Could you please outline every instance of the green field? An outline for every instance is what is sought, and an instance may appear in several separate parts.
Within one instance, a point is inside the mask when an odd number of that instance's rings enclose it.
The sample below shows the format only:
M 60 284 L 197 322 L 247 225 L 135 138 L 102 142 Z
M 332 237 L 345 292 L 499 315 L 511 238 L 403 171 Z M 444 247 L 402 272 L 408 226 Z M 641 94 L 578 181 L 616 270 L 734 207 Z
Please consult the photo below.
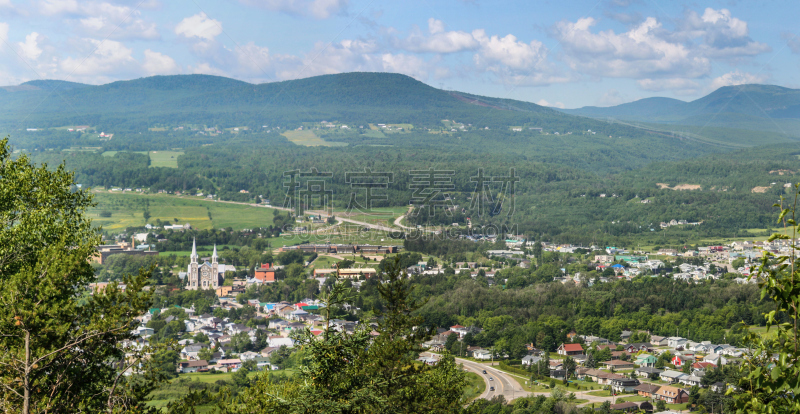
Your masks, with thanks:
M 173 222 L 176 217 L 179 223 L 188 223 L 195 229 L 225 228 L 230 227 L 236 230 L 272 225 L 273 209 L 213 201 L 197 197 L 179 197 L 170 195 L 152 194 L 95 192 L 95 200 L 99 205 L 88 210 L 89 217 L 93 219 L 94 224 L 111 233 L 120 233 L 130 226 L 143 226 L 145 222 L 143 216 L 146 205 L 149 201 L 150 223 L 154 223 L 156 219 Z M 112 217 L 100 217 L 100 212 L 110 212 Z
M 149 151 L 150 163 L 150 167 L 157 167 L 178 168 L 177 158 L 185 153 L 182 151 Z
M 302 146 L 346 146 L 348 143 L 334 142 L 328 142 L 319 137 L 312 130 L 293 130 L 291 131 L 286 131 L 281 134 L 294 144 Z
M 185 153 L 182 151 L 133 151 L 137 153 L 148 154 L 150 159 L 150 167 L 157 167 L 178 168 L 177 158 Z M 105 157 L 112 157 L 120 151 L 104 151 L 101 155 Z

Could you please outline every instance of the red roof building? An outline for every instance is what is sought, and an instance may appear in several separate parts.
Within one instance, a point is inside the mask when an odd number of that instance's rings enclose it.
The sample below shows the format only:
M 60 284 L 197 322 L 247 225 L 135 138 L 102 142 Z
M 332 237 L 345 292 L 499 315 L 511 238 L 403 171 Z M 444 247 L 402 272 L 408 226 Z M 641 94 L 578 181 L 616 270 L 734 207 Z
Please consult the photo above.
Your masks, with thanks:
M 566 343 L 559 346 L 557 352 L 560 355 L 579 355 L 584 353 L 583 347 L 579 344 Z

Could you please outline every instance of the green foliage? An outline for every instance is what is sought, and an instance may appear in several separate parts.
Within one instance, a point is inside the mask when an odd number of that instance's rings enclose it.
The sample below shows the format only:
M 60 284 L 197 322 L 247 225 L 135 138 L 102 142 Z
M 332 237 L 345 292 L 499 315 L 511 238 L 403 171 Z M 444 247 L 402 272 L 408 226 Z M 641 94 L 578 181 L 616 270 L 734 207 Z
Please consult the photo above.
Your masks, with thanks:
M 139 350 L 123 349 L 122 342 L 134 338 L 130 332 L 136 322 L 134 318 L 144 313 L 150 307 L 150 293 L 142 292 L 150 273 L 143 268 L 135 275 L 124 276 L 125 291 L 113 285 L 89 295 L 88 286 L 95 278 L 89 262 L 100 239 L 84 212 L 92 203 L 91 196 L 83 191 L 73 191 L 73 176 L 61 166 L 53 170 L 32 166 L 25 155 L 12 161 L 6 140 L 0 140 L 0 148 L 0 250 L 0 333 L 0 385 L 3 389 L 1 404 L 4 412 L 145 412 L 145 395 L 164 377 L 154 368 L 163 362 L 157 352 L 155 358 L 144 358 L 144 353 L 155 353 L 156 349 L 148 347 Z M 136 375 L 123 378 L 121 372 L 133 367 Z
M 740 367 L 741 380 L 737 383 L 742 391 L 733 397 L 738 411 L 781 413 L 798 412 L 800 408 L 800 346 L 798 334 L 798 325 L 800 321 L 800 262 L 796 253 L 798 248 L 797 237 L 800 225 L 796 216 L 800 185 L 794 185 L 794 200 L 785 204 L 785 199 L 775 206 L 781 208 L 778 220 L 784 227 L 785 231 L 781 234 L 774 234 L 769 240 L 786 240 L 790 242 L 791 254 L 784 257 L 765 252 L 759 271 L 762 298 L 769 298 L 775 305 L 775 309 L 765 314 L 767 330 L 774 329 L 776 334 L 766 337 L 759 336 L 751 332 L 746 336 L 746 341 L 751 350 Z

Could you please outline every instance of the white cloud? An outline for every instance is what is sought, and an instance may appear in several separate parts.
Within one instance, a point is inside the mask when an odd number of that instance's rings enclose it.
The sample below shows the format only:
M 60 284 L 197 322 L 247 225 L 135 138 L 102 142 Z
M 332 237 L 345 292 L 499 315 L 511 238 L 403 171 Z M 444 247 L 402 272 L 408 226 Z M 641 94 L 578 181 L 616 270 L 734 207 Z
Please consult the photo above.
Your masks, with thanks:
M 180 73 L 180 66 L 170 57 L 161 53 L 146 49 L 144 52 L 144 60 L 142 67 L 148 75 L 160 75 Z
M 412 77 L 416 79 L 427 79 L 430 68 L 430 64 L 424 60 L 417 56 L 402 54 L 388 54 L 388 53 L 381 56 L 382 69 L 386 72 L 392 72 L 401 73 Z
M 693 54 L 683 43 L 666 40 L 661 24 L 654 17 L 648 17 L 645 21 L 626 32 L 618 34 L 611 30 L 594 33 L 590 30 L 596 23 L 595 18 L 581 18 L 576 22 L 561 22 L 556 24 L 553 33 L 560 42 L 565 52 L 565 61 L 575 70 L 597 76 L 638 78 L 673 77 L 676 73 L 689 78 L 704 76 L 710 69 L 710 63 L 707 58 Z
M 445 31 L 445 26 L 442 21 L 431 18 L 428 21 L 428 35 L 424 34 L 416 27 L 407 38 L 396 42 L 397 46 L 408 51 L 420 53 L 438 53 L 442 54 L 459 52 L 467 50 L 473 50 L 479 46 L 478 41 L 469 33 L 461 31 Z
M 222 70 L 211 66 L 207 63 L 201 63 L 195 66 L 189 66 L 190 72 L 194 74 L 203 74 L 221 76 L 227 76 L 227 74 Z
M 763 83 L 768 80 L 768 76 L 760 74 L 753 74 L 736 70 L 736 71 L 727 73 L 713 79 L 709 87 L 711 90 L 715 90 L 721 87 L 745 84 L 754 84 Z
M 473 35 L 480 44 L 480 48 L 479 53 L 475 56 L 478 63 L 485 62 L 489 64 L 500 63 L 514 69 L 530 69 L 536 66 L 544 60 L 546 56 L 546 50 L 541 42 L 534 40 L 528 44 L 518 41 L 514 35 L 509 34 L 502 38 L 496 35 L 488 37 L 483 29 L 473 31 Z
M 556 102 L 552 104 L 547 101 L 548 100 L 542 99 L 535 103 L 541 106 L 551 107 L 560 108 L 565 108 L 565 105 L 561 102 Z
M 110 40 L 101 41 L 94 39 L 83 39 L 85 48 L 94 51 L 84 59 L 82 58 L 68 57 L 59 63 L 59 68 L 68 74 L 73 74 L 79 76 L 110 75 L 119 76 L 125 73 L 137 72 L 139 67 L 138 63 L 132 56 L 132 50 L 128 48 L 119 42 Z
M 43 0 L 38 3 L 37 12 L 46 15 L 64 15 L 68 16 L 61 22 L 67 27 L 74 27 L 87 36 L 97 38 L 128 39 L 143 39 L 150 40 L 159 39 L 160 35 L 155 23 L 145 21 L 141 16 L 141 12 L 137 9 L 144 4 L 137 4 L 136 8 L 124 5 L 118 5 L 107 2 L 95 1 L 52 0 Z
M 306 16 L 318 19 L 326 19 L 334 15 L 346 13 L 347 8 L 349 3 L 348 0 L 240 0 L 240 2 L 247 5 L 254 6 L 298 16 Z
M 64 13 L 77 13 L 80 9 L 77 0 L 43 0 L 38 3 L 37 10 L 46 15 L 52 15 Z
M 42 49 L 39 47 L 37 39 L 41 36 L 36 32 L 32 32 L 31 34 L 27 35 L 24 42 L 19 42 L 18 47 L 20 54 L 25 58 L 31 61 L 37 60 L 42 53 Z
M 706 8 L 702 16 L 693 11 L 688 12 L 684 25 L 684 33 L 677 34 L 693 38 L 702 38 L 703 42 L 701 48 L 708 56 L 726 58 L 733 57 L 752 56 L 771 51 L 769 45 L 753 41 L 749 36 L 748 26 L 746 22 L 732 16 L 730 11 L 726 9 L 716 10 L 712 8 Z
M 215 37 L 222 33 L 222 27 L 219 21 L 209 18 L 203 11 L 197 14 L 183 19 L 175 28 L 175 34 L 188 38 L 197 38 L 205 40 L 214 40 Z
M 9 28 L 9 24 L 4 22 L 0 22 L 0 40 L 4 41 L 8 39 Z

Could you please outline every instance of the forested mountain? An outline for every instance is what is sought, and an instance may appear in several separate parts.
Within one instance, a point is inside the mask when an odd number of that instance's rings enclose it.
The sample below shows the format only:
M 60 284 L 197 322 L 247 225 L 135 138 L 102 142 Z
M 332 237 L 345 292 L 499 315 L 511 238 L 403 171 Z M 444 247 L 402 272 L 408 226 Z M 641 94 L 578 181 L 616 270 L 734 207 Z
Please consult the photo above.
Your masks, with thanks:
M 574 124 L 580 129 L 599 129 L 603 123 L 583 118 L 576 118 L 532 103 L 484 97 L 436 89 L 405 75 L 386 73 L 345 73 L 257 85 L 221 77 L 205 75 L 157 76 L 96 86 L 56 81 L 33 81 L 17 86 L 0 89 L 0 122 L 7 130 L 75 125 L 91 125 L 103 130 L 144 131 L 156 125 L 193 124 L 224 127 L 239 126 L 260 127 L 265 124 L 295 127 L 304 122 L 334 121 L 357 124 L 378 123 L 409 123 L 419 126 L 440 125 L 441 119 L 455 119 L 464 123 L 481 123 L 481 127 L 507 127 L 511 125 L 528 125 L 559 130 Z
M 722 87 L 708 95 L 690 102 L 686 102 L 675 99 L 657 97 L 644 99 L 611 107 L 595 107 L 591 106 L 575 109 L 563 109 L 564 113 L 599 118 L 613 118 L 631 121 L 740 128 L 754 130 L 765 130 L 777 132 L 794 137 L 798 137 L 797 127 L 800 123 L 800 90 L 771 85 L 748 84 Z

